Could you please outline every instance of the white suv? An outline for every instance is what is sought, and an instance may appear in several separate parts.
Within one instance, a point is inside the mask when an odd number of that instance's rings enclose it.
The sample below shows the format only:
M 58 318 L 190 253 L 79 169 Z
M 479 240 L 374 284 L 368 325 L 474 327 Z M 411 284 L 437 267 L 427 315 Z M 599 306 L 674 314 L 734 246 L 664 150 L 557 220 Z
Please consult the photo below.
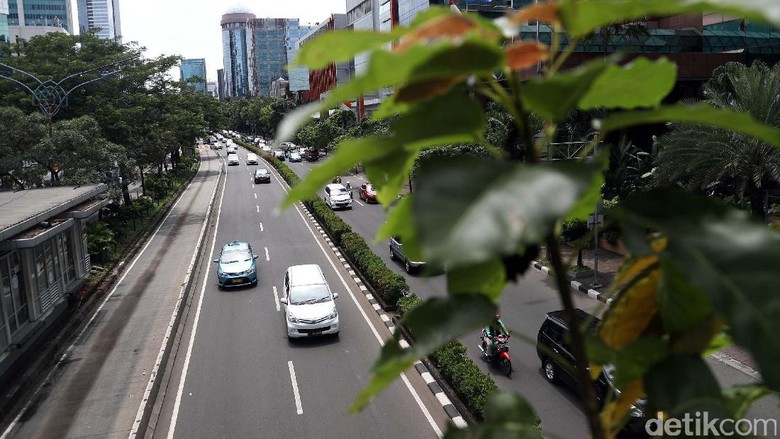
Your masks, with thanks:
M 349 191 L 341 184 L 328 184 L 325 189 L 325 193 L 324 202 L 333 210 L 340 208 L 352 209 L 352 198 Z
M 335 303 L 338 293 L 332 293 L 319 265 L 313 264 L 290 266 L 286 273 L 284 281 L 284 296 L 279 300 L 284 306 L 287 334 L 289 338 L 296 338 L 323 335 L 337 335 L 340 329 L 338 314 Z

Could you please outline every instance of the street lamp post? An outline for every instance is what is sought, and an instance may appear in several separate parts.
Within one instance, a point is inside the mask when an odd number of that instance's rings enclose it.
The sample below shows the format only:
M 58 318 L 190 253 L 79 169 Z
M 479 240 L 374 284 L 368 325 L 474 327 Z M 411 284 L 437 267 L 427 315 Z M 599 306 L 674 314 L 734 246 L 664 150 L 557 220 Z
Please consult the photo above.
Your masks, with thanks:
M 56 82 L 51 79 L 42 81 L 33 74 L 0 62 L 0 79 L 7 79 L 20 85 L 30 92 L 33 98 L 33 102 L 48 119 L 50 138 L 52 133 L 52 118 L 60 111 L 63 106 L 67 106 L 70 93 L 79 88 L 91 83 L 99 81 L 107 77 L 120 72 L 122 65 L 137 58 L 141 55 L 137 54 L 130 57 L 108 64 L 79 72 L 68 76 Z M 75 78 L 80 78 L 84 75 L 99 71 L 100 73 L 98 77 L 78 83 L 66 90 L 66 83 Z M 21 76 L 31 79 L 37 84 L 34 89 L 20 80 L 13 77 L 14 75 Z

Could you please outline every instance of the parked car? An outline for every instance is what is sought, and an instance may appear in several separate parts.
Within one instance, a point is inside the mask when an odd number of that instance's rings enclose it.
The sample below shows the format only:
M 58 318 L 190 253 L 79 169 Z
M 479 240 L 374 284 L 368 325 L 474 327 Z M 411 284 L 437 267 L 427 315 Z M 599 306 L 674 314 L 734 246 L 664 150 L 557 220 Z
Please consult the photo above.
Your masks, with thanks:
M 229 166 L 234 165 L 239 165 L 240 163 L 239 159 L 237 154 L 233 153 L 229 153 L 227 157 L 227 161 Z
M 366 182 L 361 185 L 359 189 L 359 197 L 368 203 L 377 203 L 376 193 L 375 189 L 371 183 Z
M 223 287 L 250 285 L 256 285 L 257 281 L 256 262 L 257 256 L 253 253 L 251 245 L 247 242 L 234 240 L 222 247 L 219 258 L 212 261 L 218 264 L 217 269 L 218 286 Z
M 279 150 L 275 150 L 274 153 L 275 158 L 281 161 L 285 161 L 286 158 L 285 155 L 284 151 Z
M 562 309 L 547 313 L 546 317 L 539 330 L 537 337 L 537 354 L 541 362 L 544 377 L 551 383 L 556 384 L 561 383 L 575 391 L 579 396 L 579 387 L 576 375 L 576 365 L 570 344 L 571 332 Z M 593 382 L 597 398 L 602 406 L 611 399 L 620 394 L 620 390 L 615 385 L 613 375 L 614 368 L 605 366 L 597 379 Z M 622 431 L 622 435 L 646 437 L 645 427 L 646 417 L 644 411 L 645 402 L 640 400 L 630 409 L 630 417 Z M 577 319 L 586 329 L 590 334 L 595 334 L 600 320 L 581 309 L 576 309 Z
M 392 236 L 389 241 L 389 246 L 390 258 L 393 260 L 399 260 L 404 266 L 405 271 L 410 274 L 419 270 L 425 266 L 425 262 L 410 260 L 404 253 L 401 238 L 397 236 Z
M 246 161 L 247 165 L 253 164 L 251 165 L 257 165 L 258 163 L 258 158 L 256 154 L 254 153 L 249 153 L 248 152 Z
M 290 162 L 301 162 L 301 156 L 296 152 L 294 152 L 290 154 L 289 159 Z
M 254 176 L 254 182 L 257 183 L 269 183 L 271 182 L 271 178 L 270 174 L 268 170 L 264 168 L 260 168 L 255 171 Z
M 283 286 L 284 296 L 280 300 L 284 307 L 287 334 L 289 338 L 296 338 L 323 335 L 337 335 L 340 331 L 338 314 L 335 301 L 339 293 L 332 293 L 319 265 L 313 264 L 290 266 L 286 273 Z
M 352 209 L 352 198 L 349 191 L 341 184 L 336 183 L 334 184 L 328 184 L 325 188 L 325 193 L 324 202 L 333 210 L 340 208 Z

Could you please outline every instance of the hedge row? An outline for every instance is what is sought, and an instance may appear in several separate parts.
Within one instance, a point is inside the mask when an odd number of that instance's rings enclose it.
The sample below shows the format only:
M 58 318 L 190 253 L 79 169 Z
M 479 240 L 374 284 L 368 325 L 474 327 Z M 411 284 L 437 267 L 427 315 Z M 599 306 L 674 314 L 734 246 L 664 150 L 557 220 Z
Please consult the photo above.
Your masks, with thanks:
M 482 372 L 476 364 L 465 355 L 467 348 L 459 340 L 453 340 L 433 352 L 430 357 L 440 374 L 450 385 L 472 414 L 480 420 L 484 419 L 486 405 L 489 396 L 498 390 L 497 386 L 492 377 Z M 415 295 L 411 295 L 400 300 L 398 306 L 400 312 L 402 316 L 424 301 Z
M 350 231 L 341 235 L 341 247 L 350 258 L 354 265 L 363 276 L 372 286 L 374 291 L 386 304 L 394 306 L 402 299 L 409 294 L 409 287 L 404 278 L 388 268 L 384 261 L 372 251 L 364 239 L 357 234 Z
M 380 299 L 388 306 L 395 306 L 399 300 L 409 293 L 409 287 L 404 278 L 390 270 L 381 258 L 374 253 L 364 239 L 359 235 L 353 232 L 350 226 L 346 223 L 329 207 L 319 198 L 315 196 L 303 200 L 304 204 L 327 232 L 336 245 L 339 245 Z M 234 141 L 247 149 L 259 153 L 278 170 L 284 179 L 291 187 L 298 183 L 300 179 L 284 162 L 278 160 L 271 154 L 265 153 L 252 145 L 239 140 Z

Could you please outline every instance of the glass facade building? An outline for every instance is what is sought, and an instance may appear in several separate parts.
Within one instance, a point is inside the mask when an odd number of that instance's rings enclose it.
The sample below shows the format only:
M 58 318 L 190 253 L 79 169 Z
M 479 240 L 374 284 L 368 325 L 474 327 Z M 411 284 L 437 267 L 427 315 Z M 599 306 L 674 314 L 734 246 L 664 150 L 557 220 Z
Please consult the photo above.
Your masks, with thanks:
M 38 26 L 63 28 L 70 33 L 73 33 L 73 28 L 70 4 L 70 0 L 8 0 L 9 11 L 8 16 L 8 26 Z
M 8 17 L 9 11 L 8 0 L 0 0 L 0 42 L 10 42 L 10 33 L 8 23 Z
M 121 35 L 121 27 L 119 21 L 119 11 L 118 0 L 77 0 L 77 6 L 79 21 L 79 27 L 80 33 L 84 33 L 92 31 L 100 38 L 117 40 Z
M 297 51 L 296 44 L 301 37 L 308 33 L 311 27 L 299 25 L 299 19 L 275 18 L 266 19 L 255 19 L 252 23 L 252 36 L 250 74 L 252 79 L 251 94 L 257 96 L 268 96 L 270 92 L 270 83 L 278 79 L 288 77 L 287 64 L 292 61 Z
M 221 23 L 222 33 L 224 80 L 224 99 L 231 99 L 250 95 L 250 63 L 252 59 L 249 53 L 252 46 L 252 34 L 251 27 L 256 15 L 243 11 L 237 11 L 222 15 Z
M 197 90 L 204 93 L 206 92 L 206 66 L 205 59 L 185 59 L 181 61 L 180 70 L 180 80 L 185 81 L 191 78 L 200 78 L 200 80 L 190 84 Z

